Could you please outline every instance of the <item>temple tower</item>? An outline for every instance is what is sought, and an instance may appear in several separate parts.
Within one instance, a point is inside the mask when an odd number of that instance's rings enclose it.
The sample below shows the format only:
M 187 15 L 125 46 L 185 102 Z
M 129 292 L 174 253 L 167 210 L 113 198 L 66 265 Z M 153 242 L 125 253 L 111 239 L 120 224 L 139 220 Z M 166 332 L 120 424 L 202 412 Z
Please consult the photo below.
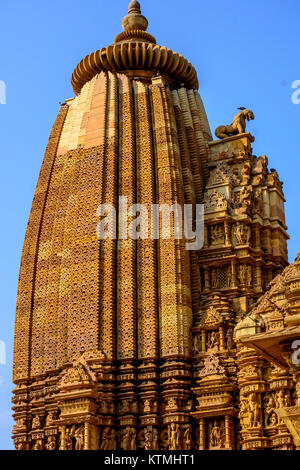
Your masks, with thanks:
M 152 204 L 169 205 L 202 202 L 205 182 L 208 176 L 207 157 L 211 133 L 198 89 L 196 70 L 183 56 L 156 44 L 155 38 L 146 31 L 148 23 L 136 1 L 132 1 L 122 23 L 124 32 L 118 35 L 113 44 L 89 55 L 78 64 L 72 76 L 72 83 L 76 97 L 62 105 L 50 137 L 37 185 L 25 240 L 20 271 L 14 345 L 15 418 L 17 423 L 14 432 L 16 442 L 25 448 L 56 447 L 89 449 L 119 447 L 126 449 L 144 445 L 168 448 L 168 433 L 174 425 L 184 433 L 190 433 L 192 401 L 192 344 L 191 339 L 192 313 L 199 300 L 197 256 L 185 250 L 185 240 L 179 239 L 112 239 L 98 240 L 97 229 L 100 220 L 99 205 L 109 204 L 115 207 L 117 220 L 125 197 L 128 205 L 141 204 L 150 211 Z
M 61 107 L 51 133 L 39 177 L 27 228 L 20 269 L 14 341 L 14 441 L 17 449 L 167 450 L 258 448 L 282 448 L 282 443 L 264 423 L 262 407 L 263 393 L 273 384 L 270 364 L 251 349 L 237 349 L 233 333 L 235 325 L 247 314 L 273 278 L 287 265 L 286 232 L 282 186 L 276 171 L 269 171 L 267 158 L 253 156 L 251 144 L 254 138 L 242 128 L 224 126 L 216 133 L 221 140 L 213 141 L 204 107 L 198 91 L 197 73 L 191 63 L 181 55 L 157 44 L 155 38 L 147 32 L 148 22 L 141 12 L 140 4 L 133 0 L 122 23 L 123 29 L 112 44 L 85 57 L 71 75 L 75 97 L 66 101 Z M 161 219 L 158 232 L 153 231 L 152 218 L 146 226 L 142 216 L 138 225 L 132 211 L 123 211 L 136 205 L 136 215 L 152 214 L 153 207 L 179 207 L 183 215 L 185 205 L 195 206 L 205 205 L 204 246 L 192 251 L 186 249 L 186 239 L 175 237 L 175 218 L 170 220 L 171 237 L 164 237 Z M 244 425 L 241 407 L 248 396 L 260 406 L 259 417 L 249 426 Z M 282 424 L 279 430 L 286 438 L 284 445 L 294 446 L 288 430 Z M 125 233 L 136 224 L 141 234 L 136 240 Z M 105 237 L 99 237 L 104 219 L 107 223 Z M 284 378 L 287 389 L 293 387 L 289 377 Z M 195 210 L 189 218 L 195 227 Z

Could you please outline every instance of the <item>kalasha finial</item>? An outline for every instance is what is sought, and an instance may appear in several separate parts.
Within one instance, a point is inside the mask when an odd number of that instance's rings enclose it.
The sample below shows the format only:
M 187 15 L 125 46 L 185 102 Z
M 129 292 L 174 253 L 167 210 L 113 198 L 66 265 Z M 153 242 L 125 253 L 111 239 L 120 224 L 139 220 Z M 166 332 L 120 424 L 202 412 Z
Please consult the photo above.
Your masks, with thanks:
M 125 32 L 136 30 L 139 30 L 146 31 L 148 26 L 148 22 L 146 18 L 141 14 L 141 8 L 140 3 L 136 0 L 132 0 L 129 5 L 128 10 L 128 15 L 124 18 L 122 22 L 122 26 Z
M 132 0 L 129 5 L 128 9 L 128 13 L 136 13 L 141 14 L 141 8 L 140 3 L 136 0 Z

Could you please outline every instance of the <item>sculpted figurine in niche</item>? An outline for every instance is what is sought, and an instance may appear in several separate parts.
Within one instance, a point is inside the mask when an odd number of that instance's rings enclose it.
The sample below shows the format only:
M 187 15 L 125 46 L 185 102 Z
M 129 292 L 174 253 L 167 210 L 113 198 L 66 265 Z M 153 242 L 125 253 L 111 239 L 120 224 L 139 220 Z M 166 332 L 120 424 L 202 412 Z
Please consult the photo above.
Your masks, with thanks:
M 56 437 L 54 436 L 49 436 L 47 440 L 46 447 L 45 445 L 46 449 L 46 450 L 51 451 L 57 450 L 56 449 Z
M 83 450 L 84 446 L 84 432 L 83 427 L 79 427 L 75 432 L 74 436 L 75 438 L 76 443 L 75 444 L 75 450 Z
M 254 120 L 255 117 L 253 112 L 251 110 L 243 108 L 237 108 L 241 110 L 235 117 L 231 125 L 220 126 L 216 129 L 215 134 L 217 138 L 223 139 L 232 136 L 245 133 L 246 129 L 246 121 Z
M 216 421 L 215 422 L 210 434 L 210 448 L 221 448 L 223 447 L 224 437 L 224 432 L 222 428 L 218 425 Z
M 190 425 L 188 425 L 188 426 L 184 432 L 183 437 L 183 442 L 184 450 L 191 450 L 192 442 L 192 430 Z
M 219 334 L 217 331 L 213 331 L 209 334 L 207 344 L 207 350 L 218 350 L 219 348 Z

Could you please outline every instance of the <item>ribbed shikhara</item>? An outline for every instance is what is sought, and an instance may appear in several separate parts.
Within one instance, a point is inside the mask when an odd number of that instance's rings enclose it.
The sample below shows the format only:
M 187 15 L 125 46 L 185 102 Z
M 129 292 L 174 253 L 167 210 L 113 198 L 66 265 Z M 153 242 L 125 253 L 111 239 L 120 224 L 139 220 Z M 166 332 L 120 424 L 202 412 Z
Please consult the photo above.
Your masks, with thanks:
M 98 240 L 96 230 L 98 221 L 97 209 L 100 204 L 112 204 L 118 210 L 119 196 L 127 196 L 128 206 L 140 202 L 151 212 L 151 204 L 183 205 L 202 201 L 204 183 L 207 172 L 207 141 L 210 137 L 207 121 L 198 92 L 182 88 L 172 91 L 162 83 L 150 85 L 130 79 L 124 75 L 102 72 L 86 84 L 78 97 L 62 107 L 51 135 L 38 182 L 25 240 L 20 276 L 16 322 L 14 381 L 38 378 L 50 372 L 56 372 L 71 363 L 76 355 L 88 350 L 101 349 L 108 359 L 126 361 L 164 359 L 177 356 L 189 360 L 191 356 L 189 336 L 192 318 L 192 297 L 198 297 L 193 290 L 193 277 L 197 275 L 195 261 L 185 249 L 185 240 L 109 240 Z
M 184 215 L 184 204 L 202 203 L 207 170 L 208 140 L 211 140 L 207 119 L 199 95 L 195 90 L 172 89 L 160 78 L 145 83 L 120 73 L 102 72 L 84 85 L 79 95 L 62 106 L 51 134 L 37 186 L 25 240 L 20 273 L 15 330 L 14 357 L 14 381 L 17 385 L 16 398 L 43 396 L 42 401 L 28 405 L 27 410 L 15 408 L 15 419 L 25 424 L 15 429 L 15 443 L 26 448 L 41 445 L 35 430 L 37 420 L 61 416 L 51 433 L 61 433 L 61 449 L 66 447 L 66 425 L 85 425 L 85 448 L 97 448 L 97 422 L 105 435 L 105 425 L 111 431 L 126 432 L 128 426 L 153 424 L 160 427 L 159 407 L 180 396 L 183 404 L 191 400 L 192 329 L 193 315 L 199 304 L 199 272 L 196 252 L 186 251 L 186 240 L 174 238 L 174 220 L 171 220 L 171 239 L 164 239 L 160 228 L 159 239 L 151 238 L 154 205 L 181 206 Z M 148 239 L 118 238 L 120 225 L 129 226 L 135 219 L 131 214 L 124 221 L 119 217 L 125 196 L 128 208 L 141 203 L 148 213 Z M 96 232 L 100 219 L 98 207 L 106 204 L 116 208 L 117 238 L 100 240 Z M 86 379 L 81 376 L 82 357 L 88 357 L 97 374 Z M 187 405 L 178 418 L 189 429 L 190 409 Z M 75 418 L 71 409 L 85 406 L 91 399 L 96 401 Z M 62 396 L 66 373 L 73 393 Z M 76 395 L 76 373 L 81 377 L 80 393 Z M 170 412 L 166 408 L 163 422 L 168 423 Z M 159 440 L 165 443 L 164 427 Z M 51 447 L 51 435 L 46 444 Z

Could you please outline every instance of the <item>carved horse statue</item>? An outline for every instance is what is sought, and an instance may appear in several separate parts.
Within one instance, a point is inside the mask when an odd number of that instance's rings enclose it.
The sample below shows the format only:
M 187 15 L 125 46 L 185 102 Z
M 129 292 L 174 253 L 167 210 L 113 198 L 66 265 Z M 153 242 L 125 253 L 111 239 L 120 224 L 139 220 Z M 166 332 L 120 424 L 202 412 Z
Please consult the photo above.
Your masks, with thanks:
M 221 139 L 236 135 L 245 133 L 246 127 L 246 121 L 254 120 L 255 117 L 254 114 L 251 110 L 243 108 L 237 108 L 241 110 L 235 117 L 231 125 L 225 126 L 220 126 L 216 129 L 215 133 L 216 137 Z

